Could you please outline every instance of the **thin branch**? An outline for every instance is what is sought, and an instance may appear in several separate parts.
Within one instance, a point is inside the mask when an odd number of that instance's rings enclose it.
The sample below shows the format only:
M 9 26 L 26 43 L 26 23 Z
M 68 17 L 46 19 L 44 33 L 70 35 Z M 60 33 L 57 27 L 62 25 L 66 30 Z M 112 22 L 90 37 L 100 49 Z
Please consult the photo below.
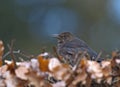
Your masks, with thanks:
M 41 49 L 41 53 L 45 53 L 46 51 L 46 47 L 42 47 Z
M 14 67 L 15 69 L 17 67 L 15 59 L 15 56 L 13 52 L 13 48 L 14 40 L 12 40 L 10 46 L 8 43 L 8 47 L 10 51 L 11 58 L 13 59 Z
M 10 53 L 10 51 L 9 51 L 3 55 L 3 59 L 7 57 Z M 13 51 L 14 54 L 19 54 L 20 52 L 20 50 L 16 50 L 18 51 Z
M 78 59 L 75 66 L 73 67 L 73 71 L 76 71 L 77 68 L 77 69 L 80 63 L 80 60 L 86 55 L 87 52 L 85 51 L 81 54 L 81 52 L 78 52 L 77 56 L 76 56 Z M 81 54 L 81 55 L 80 54 Z
M 101 55 L 102 55 L 102 51 L 101 50 L 95 60 L 96 61 L 98 61 L 99 60 Z
M 18 54 L 29 59 L 34 58 L 34 55 L 27 54 L 23 51 L 19 50 L 15 51 L 13 51 L 14 54 Z M 7 57 L 7 56 L 11 54 L 9 50 L 8 52 L 3 55 L 3 59 Z M 8 47 L 10 48 L 9 44 Z
M 81 55 L 81 52 L 78 52 L 78 53 L 75 57 L 79 58 L 78 59 L 75 66 L 74 66 L 72 70 L 73 70 L 73 74 L 72 72 L 69 80 L 67 83 L 67 87 L 73 80 L 77 69 L 78 69 L 80 62 L 81 59 L 85 56 L 87 52 L 85 50 Z
M 23 52 L 25 51 L 20 51 L 19 55 L 20 53 L 20 55 L 25 57 L 29 59 L 34 58 L 36 56 Z

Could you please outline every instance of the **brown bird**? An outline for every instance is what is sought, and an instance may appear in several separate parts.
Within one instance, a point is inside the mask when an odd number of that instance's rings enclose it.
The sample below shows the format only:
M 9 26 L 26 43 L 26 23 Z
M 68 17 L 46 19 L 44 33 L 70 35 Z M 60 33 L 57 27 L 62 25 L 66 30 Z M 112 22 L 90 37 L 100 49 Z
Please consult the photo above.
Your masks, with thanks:
M 64 32 L 60 34 L 55 34 L 54 36 L 56 37 L 58 41 L 57 50 L 58 54 L 62 56 L 66 62 L 70 64 L 72 66 L 74 66 L 78 59 L 75 59 L 75 56 L 80 52 L 84 52 L 85 51 L 89 54 L 90 58 L 90 59 L 94 60 L 97 56 L 97 53 L 93 50 L 82 40 L 76 37 L 72 34 L 69 32 Z

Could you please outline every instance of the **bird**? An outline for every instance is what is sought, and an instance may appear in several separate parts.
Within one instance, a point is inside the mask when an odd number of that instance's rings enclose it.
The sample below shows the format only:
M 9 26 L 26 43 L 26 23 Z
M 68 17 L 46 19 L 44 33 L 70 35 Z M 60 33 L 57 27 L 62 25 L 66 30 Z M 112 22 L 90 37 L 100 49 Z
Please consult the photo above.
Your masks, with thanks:
M 67 32 L 63 32 L 59 34 L 54 34 L 53 37 L 57 38 L 57 53 L 61 56 L 62 56 L 65 61 L 66 62 L 70 64 L 72 66 L 74 66 L 76 63 L 79 57 L 77 58 L 74 57 L 80 52 L 82 52 L 86 51 L 88 55 L 89 55 L 91 60 L 95 60 L 95 59 L 97 56 L 98 55 L 97 52 L 96 52 L 85 43 L 84 41 L 77 37 L 72 34 L 73 33 Z

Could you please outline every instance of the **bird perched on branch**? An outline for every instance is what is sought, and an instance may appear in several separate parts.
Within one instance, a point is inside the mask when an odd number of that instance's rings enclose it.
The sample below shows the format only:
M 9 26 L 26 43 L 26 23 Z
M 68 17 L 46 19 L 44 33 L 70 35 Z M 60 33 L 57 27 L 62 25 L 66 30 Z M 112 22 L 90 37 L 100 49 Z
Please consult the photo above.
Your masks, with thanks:
M 74 66 L 77 61 L 79 57 L 75 57 L 77 54 L 81 52 L 81 53 L 86 51 L 88 55 L 89 55 L 91 60 L 95 60 L 96 56 L 97 58 L 97 53 L 93 50 L 82 40 L 76 37 L 72 34 L 69 32 L 64 32 L 60 34 L 54 34 L 54 37 L 56 37 L 58 41 L 57 47 L 57 51 L 59 55 L 60 55 L 64 58 L 65 62 L 69 63 L 71 66 Z

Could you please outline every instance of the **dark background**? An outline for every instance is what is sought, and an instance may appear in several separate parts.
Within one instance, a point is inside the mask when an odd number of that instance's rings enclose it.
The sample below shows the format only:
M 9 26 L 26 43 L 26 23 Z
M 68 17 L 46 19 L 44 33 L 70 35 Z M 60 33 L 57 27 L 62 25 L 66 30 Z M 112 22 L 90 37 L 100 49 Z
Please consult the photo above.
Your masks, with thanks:
M 119 40 L 120 34 L 120 0 L 0 0 L 0 39 L 4 41 L 5 46 L 6 48 L 6 44 L 11 43 L 9 42 L 13 39 L 17 40 L 15 42 L 14 48 L 17 50 L 18 49 L 26 51 L 32 54 L 39 54 L 41 50 L 41 48 L 46 48 L 47 51 L 51 51 L 52 47 L 56 45 L 56 40 L 50 36 L 53 34 L 59 33 L 65 31 L 69 31 L 71 32 L 85 41 L 95 50 L 98 52 L 103 51 L 109 54 L 112 50 L 120 48 L 120 38 Z

